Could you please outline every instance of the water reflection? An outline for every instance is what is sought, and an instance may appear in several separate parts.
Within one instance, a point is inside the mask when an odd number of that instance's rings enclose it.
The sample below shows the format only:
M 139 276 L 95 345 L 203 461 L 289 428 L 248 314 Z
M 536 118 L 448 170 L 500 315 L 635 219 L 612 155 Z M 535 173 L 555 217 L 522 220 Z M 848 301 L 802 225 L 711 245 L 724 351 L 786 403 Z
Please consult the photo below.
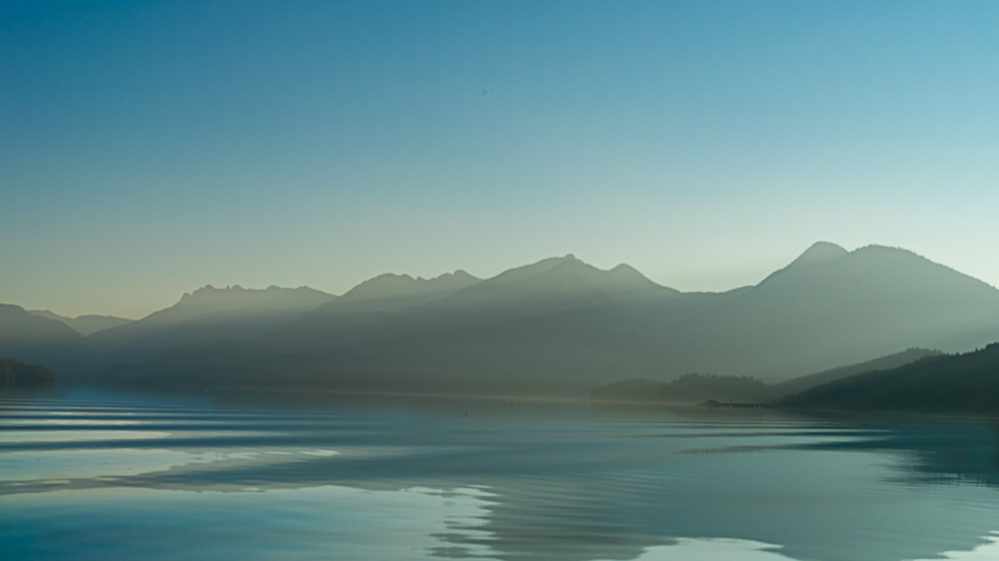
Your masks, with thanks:
M 370 559 L 416 560 L 455 550 L 444 538 L 455 530 L 456 521 L 472 521 L 483 517 L 483 491 L 471 488 L 457 488 L 446 491 L 414 487 L 397 491 L 369 491 L 336 485 L 313 488 L 234 493 L 200 492 L 126 488 L 46 493 L 41 498 L 5 497 L 3 531 L 0 535 L 0 552 L 4 559 L 74 559 L 78 560 L 137 559 L 338 559 L 347 560 Z M 462 557 L 488 557 L 490 552 L 484 547 L 462 547 Z
M 680 538 L 671 546 L 655 546 L 647 548 L 633 561 L 794 561 L 783 554 L 780 546 L 747 540 L 718 538 L 712 539 L 698 539 Z M 999 558 L 999 532 L 995 532 L 985 538 L 987 542 L 969 551 L 945 551 L 934 557 L 935 560 L 972 561 L 991 561 Z M 931 561 L 928 559 L 913 560 L 906 561 Z
M 987 543 L 980 545 L 969 551 L 947 551 L 939 553 L 939 558 L 957 561 L 989 561 L 999 559 L 999 530 L 984 538 Z
M 519 403 L 450 402 L 338 403 L 288 409 L 241 403 L 233 404 L 109 401 L 55 399 L 0 402 L 0 558 L 56 558 L 73 548 L 105 544 L 102 559 L 153 557 L 161 547 L 165 557 L 187 557 L 203 530 L 214 528 L 201 557 L 379 559 L 459 558 L 587 560 L 602 559 L 735 559 L 898 560 L 944 558 L 972 560 L 996 551 L 997 497 L 992 487 L 999 481 L 996 425 L 982 421 L 896 421 L 790 417 L 766 412 L 608 412 L 567 405 L 551 408 Z

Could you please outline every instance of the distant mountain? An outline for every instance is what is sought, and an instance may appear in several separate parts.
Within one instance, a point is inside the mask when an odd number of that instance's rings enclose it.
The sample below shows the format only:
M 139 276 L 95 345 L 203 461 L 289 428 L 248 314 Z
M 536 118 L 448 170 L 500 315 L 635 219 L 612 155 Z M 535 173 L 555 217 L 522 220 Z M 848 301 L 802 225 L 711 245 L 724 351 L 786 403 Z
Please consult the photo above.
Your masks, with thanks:
M 16 305 L 0 304 L 0 356 L 12 358 L 28 362 L 43 362 L 57 368 L 77 365 L 83 356 L 82 339 L 81 335 L 60 321 L 37 316 Z
M 736 374 L 775 383 L 806 372 L 817 372 L 914 347 L 965 350 L 999 338 L 999 290 L 906 250 L 872 246 L 849 252 L 831 243 L 819 243 L 757 285 L 722 293 L 683 293 L 655 284 L 628 265 L 602 271 L 570 255 L 543 260 L 481 281 L 461 272 L 427 280 L 398 275 L 377 277 L 312 311 L 303 312 L 242 337 L 246 348 L 194 344 L 175 348 L 169 356 L 140 366 L 147 375 L 160 371 L 176 380 L 179 365 L 194 365 L 183 374 L 193 380 L 232 383 L 230 378 L 271 380 L 277 385 L 309 383 L 326 388 L 383 391 L 581 394 L 591 388 L 628 378 L 673 379 L 691 371 Z M 96 333 L 92 338 L 139 326 L 145 321 Z M 194 343 L 211 339 L 201 333 L 177 343 Z M 243 322 L 228 323 L 230 333 Z M 225 368 L 228 360 L 240 369 Z
M 408 275 L 384 274 L 362 282 L 341 296 L 308 313 L 303 314 L 265 337 L 262 343 L 264 347 L 279 349 L 282 354 L 307 354 L 362 341 L 382 338 L 407 327 L 399 318 L 406 317 L 407 311 L 438 301 L 462 289 L 482 281 L 464 271 L 459 270 L 429 279 L 415 278 Z
M 892 369 L 859 374 L 821 385 L 781 400 L 782 405 L 793 407 L 882 411 L 936 412 L 995 414 L 999 412 L 999 343 L 994 343 L 980 350 L 963 354 L 932 356 Z
M 608 270 L 602 270 L 585 263 L 571 254 L 564 257 L 546 259 L 533 264 L 509 270 L 494 277 L 469 286 L 436 303 L 433 308 L 439 312 L 459 310 L 463 313 L 472 310 L 481 313 L 486 312 L 507 318 L 526 315 L 533 316 L 612 303 L 631 302 L 645 298 L 679 295 L 678 291 L 657 285 L 630 266 L 622 264 Z
M 776 395 L 783 396 L 799 393 L 822 384 L 859 374 L 875 371 L 893 369 L 927 357 L 938 356 L 944 353 L 934 350 L 918 348 L 912 348 L 904 351 L 864 362 L 836 368 L 787 380 L 773 385 Z
M 174 324 L 228 314 L 236 316 L 254 316 L 275 313 L 298 313 L 315 309 L 335 298 L 334 296 L 308 287 L 286 288 L 271 286 L 265 289 L 247 289 L 237 285 L 224 288 L 218 288 L 208 285 L 189 293 L 185 293 L 176 305 L 153 313 L 138 321 L 144 325 L 161 324 Z
M 785 268 L 774 273 L 740 297 L 690 320 L 684 332 L 662 335 L 679 343 L 673 350 L 674 362 L 689 371 L 737 372 L 776 381 L 804 372 L 826 369 L 896 352 L 898 348 L 921 347 L 952 351 L 967 350 L 999 338 L 999 290 L 980 281 L 902 249 L 870 246 L 849 252 L 828 243 L 816 244 Z
M 361 283 L 340 297 L 322 306 L 316 313 L 326 313 L 348 311 L 395 312 L 421 305 L 443 298 L 459 290 L 482 281 L 461 269 L 452 273 L 447 273 L 431 279 L 415 278 L 409 275 L 383 274 Z
M 306 287 L 290 289 L 273 286 L 263 289 L 246 289 L 239 286 L 216 288 L 209 285 L 193 292 L 184 294 L 178 303 L 170 307 L 153 313 L 139 320 L 93 333 L 86 341 L 103 363 L 147 359 L 168 348 L 194 342 L 216 339 L 251 339 L 273 330 L 296 316 L 315 309 L 335 299 L 332 295 Z
M 781 382 L 769 384 L 759 379 L 745 376 L 688 374 L 671 381 L 644 379 L 627 379 L 592 389 L 589 398 L 594 402 L 675 403 L 695 404 L 710 401 L 750 404 L 770 404 L 786 396 L 803 392 L 819 385 L 859 374 L 895 368 L 929 357 L 942 355 L 939 351 L 915 348 L 865 362 L 844 366 L 794 378 Z
M 134 320 L 112 316 L 104 315 L 82 315 L 75 317 L 68 317 L 56 314 L 48 310 L 30 310 L 30 313 L 38 316 L 56 320 L 62 322 L 82 335 L 87 336 L 98 331 L 131 323 Z
M 625 265 L 604 272 L 571 256 L 544 260 L 482 281 L 459 274 L 427 280 L 379 276 L 316 311 L 305 314 L 251 344 L 258 369 L 281 373 L 283 385 L 307 378 L 322 386 L 364 390 L 425 391 L 519 391 L 527 386 L 566 388 L 566 366 L 574 369 L 586 355 L 595 359 L 578 372 L 582 378 L 606 369 L 620 355 L 601 350 L 631 336 L 629 317 L 647 314 L 647 306 L 679 299 L 679 292 L 655 284 Z M 177 364 L 219 365 L 223 358 L 202 355 L 234 350 L 191 346 L 141 367 L 145 373 L 160 370 L 176 380 Z M 204 379 L 205 373 L 190 373 L 191 379 Z M 255 376 L 243 368 L 239 377 Z M 263 352 L 271 353 L 271 360 L 260 356 Z

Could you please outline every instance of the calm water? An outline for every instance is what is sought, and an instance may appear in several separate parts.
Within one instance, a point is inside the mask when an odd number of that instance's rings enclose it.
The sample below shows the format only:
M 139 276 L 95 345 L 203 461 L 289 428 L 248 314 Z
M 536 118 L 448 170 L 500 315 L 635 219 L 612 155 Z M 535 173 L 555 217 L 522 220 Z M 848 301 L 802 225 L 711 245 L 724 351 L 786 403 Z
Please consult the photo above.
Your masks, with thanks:
M 252 402 L 92 395 L 0 395 L 0 559 L 298 559 L 389 560 L 452 558 L 539 560 L 818 560 L 999 559 L 999 425 L 984 421 L 907 420 L 873 421 L 795 417 L 763 411 L 605 411 L 580 405 L 441 400 L 263 406 Z

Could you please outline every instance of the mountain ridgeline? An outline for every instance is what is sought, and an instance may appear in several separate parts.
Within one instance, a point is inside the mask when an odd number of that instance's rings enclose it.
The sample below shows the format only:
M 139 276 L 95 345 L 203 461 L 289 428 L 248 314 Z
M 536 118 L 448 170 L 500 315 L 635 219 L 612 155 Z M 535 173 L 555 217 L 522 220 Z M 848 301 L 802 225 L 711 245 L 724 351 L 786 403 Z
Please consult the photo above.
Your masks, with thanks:
M 821 384 L 799 393 L 785 397 L 779 403 L 784 406 L 801 408 L 874 411 L 930 412 L 974 414 L 999 414 L 999 343 L 994 343 L 982 349 L 968 353 L 930 356 L 896 368 L 868 372 Z
M 685 293 L 656 284 L 626 264 L 602 271 L 570 255 L 547 259 L 481 280 L 461 270 L 430 279 L 388 274 L 365 281 L 340 297 L 307 288 L 205 288 L 186 295 L 175 305 L 140 319 L 93 332 L 84 337 L 57 320 L 39 317 L 11 305 L 0 310 L 0 354 L 46 363 L 46 351 L 65 344 L 76 349 L 75 360 L 59 362 L 76 381 L 138 386 L 307 388 L 311 390 L 574 395 L 624 379 L 672 380 L 694 371 L 754 378 L 769 386 L 801 375 L 859 363 L 915 347 L 954 352 L 972 350 L 999 339 L 999 290 L 906 250 L 871 245 L 851 252 L 829 243 L 819 243 L 757 285 L 719 293 Z M 29 321 L 32 317 L 38 338 L 16 328 L 3 330 L 4 322 Z
M 36 315 L 16 305 L 0 304 L 0 356 L 13 358 L 30 363 L 43 363 L 53 368 L 66 369 L 82 368 L 87 362 L 87 355 L 83 337 L 76 331 L 61 321 Z
M 61 322 L 73 329 L 83 336 L 87 336 L 95 332 L 131 323 L 133 320 L 113 316 L 101 315 L 82 315 L 74 317 L 68 317 L 59 315 L 47 310 L 30 310 L 31 313 L 37 316 L 56 320 Z
M 306 287 L 292 289 L 273 286 L 263 289 L 247 289 L 237 286 L 221 289 L 209 285 L 182 296 L 178 303 L 170 307 L 153 313 L 139 320 L 96 332 L 87 337 L 88 346 L 98 363 L 147 360 L 166 350 L 185 344 L 219 340 L 238 340 L 249 341 L 273 330 L 303 313 L 313 310 L 333 299 L 332 295 Z
M 893 369 L 928 357 L 941 356 L 941 352 L 928 349 L 913 348 L 872 360 L 793 378 L 782 382 L 770 383 L 754 377 L 730 375 L 688 374 L 670 381 L 643 379 L 623 380 L 590 390 L 590 399 L 595 402 L 663 404 L 697 404 L 711 401 L 747 405 L 773 405 L 779 400 L 823 384 L 865 373 Z

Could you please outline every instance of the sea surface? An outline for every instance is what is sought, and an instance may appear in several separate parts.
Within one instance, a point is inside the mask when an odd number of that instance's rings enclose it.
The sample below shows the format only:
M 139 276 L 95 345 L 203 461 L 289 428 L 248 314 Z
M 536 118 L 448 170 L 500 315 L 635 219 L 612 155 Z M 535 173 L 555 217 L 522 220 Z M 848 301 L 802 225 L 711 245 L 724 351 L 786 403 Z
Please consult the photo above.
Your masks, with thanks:
M 999 560 L 999 424 L 992 419 L 804 417 L 767 410 L 663 409 L 600 409 L 584 404 L 515 400 L 325 397 L 307 400 L 293 395 L 164 397 L 130 396 L 78 391 L 67 393 L 0 393 L 0 559 L 135 560 L 407 560 L 411 559 L 777 561 Z

